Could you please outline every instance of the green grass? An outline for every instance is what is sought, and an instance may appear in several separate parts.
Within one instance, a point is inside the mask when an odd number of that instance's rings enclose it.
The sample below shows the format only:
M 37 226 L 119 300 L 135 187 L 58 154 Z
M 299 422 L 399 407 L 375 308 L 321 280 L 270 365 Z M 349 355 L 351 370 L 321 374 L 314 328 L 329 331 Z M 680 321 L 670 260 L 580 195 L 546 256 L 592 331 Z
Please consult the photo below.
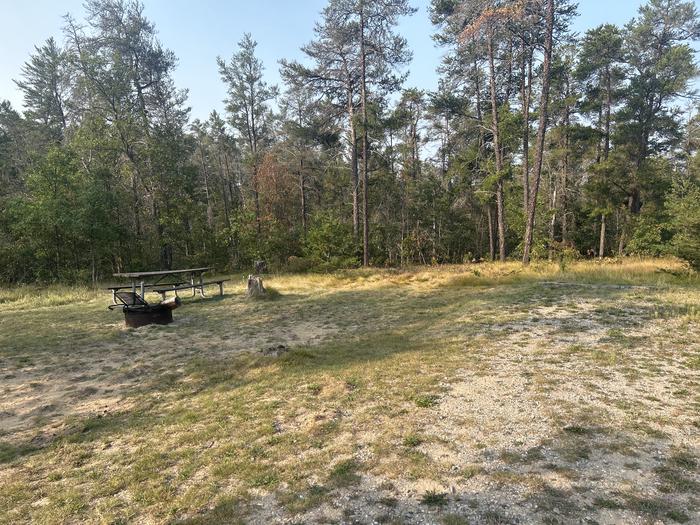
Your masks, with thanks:
M 421 496 L 421 501 L 424 505 L 433 506 L 443 506 L 447 504 L 448 497 L 446 493 L 439 492 L 433 491 L 428 491 Z
M 412 448 L 421 445 L 424 441 L 422 437 L 416 434 L 408 434 L 403 441 L 404 446 Z
M 10 423 L 0 432 L 0 523 L 131 522 L 235 523 L 247 521 L 263 507 L 292 521 L 312 522 L 339 501 L 349 513 L 361 507 L 375 519 L 398 520 L 404 510 L 420 508 L 434 522 L 505 522 L 529 501 L 541 502 L 532 522 L 547 522 L 557 507 L 582 520 L 590 509 L 640 513 L 649 519 L 695 520 L 698 515 L 692 495 L 698 488 L 698 452 L 673 437 L 697 432 L 698 353 L 696 344 L 700 284 L 694 275 L 657 271 L 661 268 L 681 268 L 675 261 L 630 260 L 601 263 L 572 263 L 562 273 L 556 264 L 536 263 L 525 270 L 518 264 L 345 271 L 330 275 L 267 276 L 265 286 L 278 292 L 274 301 L 251 301 L 244 298 L 244 281 L 234 278 L 225 298 L 185 299 L 171 326 L 124 330 L 120 313 L 107 311 L 108 293 L 79 287 L 21 287 L 0 290 L 0 418 Z M 627 462 L 652 465 L 645 496 L 633 497 L 622 484 L 612 497 L 596 475 L 604 460 Z M 553 476 L 562 486 L 581 485 L 578 496 L 549 488 Z M 260 351 L 280 344 L 287 350 L 275 358 Z M 455 508 L 458 502 L 473 501 L 465 517 Z M 507 509 L 489 508 L 490 497 L 506 502 Z M 477 497 L 492 490 L 484 502 Z
M 431 394 L 425 394 L 421 395 L 417 395 L 414 399 L 416 406 L 423 408 L 429 408 L 437 405 L 439 399 L 437 395 Z

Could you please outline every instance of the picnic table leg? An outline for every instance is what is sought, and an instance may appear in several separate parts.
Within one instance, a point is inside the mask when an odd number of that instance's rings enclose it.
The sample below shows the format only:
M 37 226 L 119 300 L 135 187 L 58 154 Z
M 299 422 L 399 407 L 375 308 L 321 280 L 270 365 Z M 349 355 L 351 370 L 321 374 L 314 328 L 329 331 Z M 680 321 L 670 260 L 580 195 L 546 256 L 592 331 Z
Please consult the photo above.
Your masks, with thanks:
M 191 274 L 190 282 L 192 287 L 192 297 L 196 297 L 195 276 L 193 271 Z
M 203 272 L 200 272 L 199 275 L 199 279 L 200 285 L 199 283 L 200 296 L 204 298 L 205 297 L 206 297 L 204 290 L 203 277 Z
M 141 298 L 145 301 L 145 284 L 143 280 L 142 282 L 141 280 L 140 285 Z
M 224 295 L 223 288 L 223 282 L 219 282 L 220 292 L 220 296 L 223 296 Z

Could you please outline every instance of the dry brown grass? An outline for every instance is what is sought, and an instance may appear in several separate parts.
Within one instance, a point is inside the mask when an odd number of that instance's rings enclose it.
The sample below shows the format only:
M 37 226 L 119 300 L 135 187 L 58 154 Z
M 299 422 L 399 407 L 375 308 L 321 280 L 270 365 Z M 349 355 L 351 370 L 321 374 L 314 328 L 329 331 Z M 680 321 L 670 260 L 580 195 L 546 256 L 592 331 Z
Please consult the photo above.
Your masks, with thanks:
M 0 522 L 77 523 L 96 522 L 369 522 L 571 522 L 590 517 L 600 523 L 698 520 L 700 372 L 699 327 L 700 285 L 676 260 L 626 260 L 566 265 L 536 263 L 525 269 L 517 263 L 340 272 L 330 275 L 278 275 L 265 279 L 282 295 L 275 301 L 246 301 L 239 278 L 224 299 L 186 301 L 172 326 L 124 330 L 117 312 L 106 312 L 107 293 L 73 288 L 17 289 L 0 291 L 0 415 Z M 289 350 L 278 357 L 264 356 L 259 350 L 282 344 Z

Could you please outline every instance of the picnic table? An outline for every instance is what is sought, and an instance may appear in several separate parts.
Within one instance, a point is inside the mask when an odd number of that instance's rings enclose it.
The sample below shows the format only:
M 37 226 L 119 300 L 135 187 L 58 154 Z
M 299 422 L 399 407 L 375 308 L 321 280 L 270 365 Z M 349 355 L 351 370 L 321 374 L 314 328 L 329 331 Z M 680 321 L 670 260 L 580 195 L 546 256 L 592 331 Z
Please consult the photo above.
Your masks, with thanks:
M 177 291 L 191 289 L 193 297 L 199 292 L 202 297 L 206 296 L 204 287 L 215 284 L 219 286 L 220 295 L 223 295 L 223 284 L 227 279 L 214 280 L 205 282 L 203 275 L 214 268 L 210 267 L 184 269 L 135 272 L 114 273 L 114 277 L 131 279 L 131 284 L 127 286 L 120 286 L 108 287 L 112 292 L 113 303 L 117 304 L 116 295 L 119 290 L 130 288 L 135 295 L 138 289 L 142 299 L 146 291 L 153 291 L 159 293 L 164 301 L 168 292 L 174 292 L 177 297 Z

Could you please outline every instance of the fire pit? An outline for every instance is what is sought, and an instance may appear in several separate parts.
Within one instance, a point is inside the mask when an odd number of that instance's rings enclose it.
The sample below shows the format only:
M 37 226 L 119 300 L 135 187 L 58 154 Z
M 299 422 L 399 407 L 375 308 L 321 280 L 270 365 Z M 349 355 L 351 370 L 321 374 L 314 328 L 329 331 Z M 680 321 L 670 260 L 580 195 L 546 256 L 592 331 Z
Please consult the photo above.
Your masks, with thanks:
M 125 319 L 125 323 L 127 327 L 136 328 L 151 324 L 165 325 L 173 322 L 172 310 L 180 306 L 181 302 L 180 297 L 173 297 L 155 305 L 148 304 L 139 294 L 133 292 L 116 292 L 115 297 L 121 304 L 110 305 L 109 309 L 121 307 L 124 313 Z

